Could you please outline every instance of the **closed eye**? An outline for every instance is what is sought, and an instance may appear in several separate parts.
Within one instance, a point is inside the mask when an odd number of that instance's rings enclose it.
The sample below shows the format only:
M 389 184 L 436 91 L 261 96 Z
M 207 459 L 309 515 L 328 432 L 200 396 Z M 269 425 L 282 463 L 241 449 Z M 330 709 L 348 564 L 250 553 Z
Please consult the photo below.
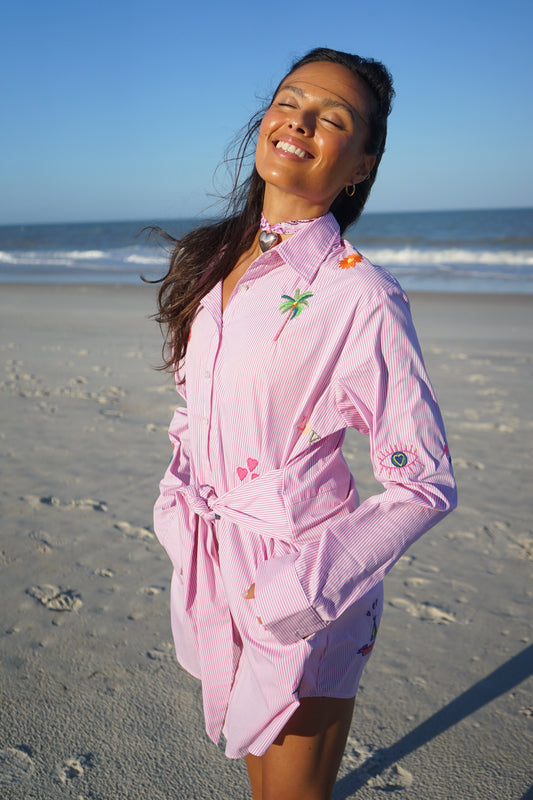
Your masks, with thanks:
M 344 126 L 330 119 L 324 118 L 322 118 L 322 121 L 327 123 L 331 125 L 340 130 L 344 129 Z

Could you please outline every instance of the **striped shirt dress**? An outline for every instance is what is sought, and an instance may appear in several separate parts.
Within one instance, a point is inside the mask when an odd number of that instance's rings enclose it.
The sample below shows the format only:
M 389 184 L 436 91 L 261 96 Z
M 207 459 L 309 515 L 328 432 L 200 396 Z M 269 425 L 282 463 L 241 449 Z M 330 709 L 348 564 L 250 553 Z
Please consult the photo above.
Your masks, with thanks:
M 192 327 L 179 390 L 187 404 L 177 408 L 168 430 L 173 450 L 154 511 L 154 530 L 172 562 L 171 619 L 177 657 L 183 667 L 201 680 L 206 731 L 216 743 L 223 733 L 229 758 L 264 754 L 305 696 L 353 697 L 376 636 L 382 609 L 382 579 L 409 546 L 456 505 L 456 491 L 441 415 L 424 365 L 405 293 L 389 273 L 373 265 L 341 237 L 334 215 L 326 214 L 258 257 L 240 280 L 222 314 L 222 283 L 217 284 L 202 300 Z M 384 490 L 361 503 L 341 449 L 348 426 L 368 437 L 374 474 Z M 255 583 L 255 599 L 242 597 Z

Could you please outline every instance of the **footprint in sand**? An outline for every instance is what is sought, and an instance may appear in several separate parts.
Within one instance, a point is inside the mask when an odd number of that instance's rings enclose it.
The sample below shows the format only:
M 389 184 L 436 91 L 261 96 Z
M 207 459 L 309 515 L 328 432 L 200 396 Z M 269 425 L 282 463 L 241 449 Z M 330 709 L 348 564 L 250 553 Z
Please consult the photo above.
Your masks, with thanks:
M 107 504 L 102 501 L 90 498 L 86 498 L 64 502 L 59 498 L 55 496 L 46 496 L 40 497 L 36 495 L 23 495 L 20 499 L 32 508 L 36 509 L 43 505 L 47 505 L 61 510 L 65 510 L 69 511 L 73 510 L 84 511 L 92 510 L 96 511 L 107 512 L 108 508 Z
M 14 748 L 8 748 L 4 749 L 0 749 L 0 787 L 8 787 L 14 784 L 21 784 L 31 779 L 35 771 L 34 763 L 30 756 L 22 750 Z
M 87 760 L 85 756 L 79 756 L 81 757 L 67 759 L 56 767 L 56 775 L 57 779 L 62 785 L 66 785 L 68 781 L 82 777 L 84 773 L 84 765 Z
M 111 578 L 114 577 L 114 571 L 110 569 L 106 568 L 97 568 L 94 570 L 94 574 L 101 577 Z
M 403 582 L 404 586 L 409 589 L 418 589 L 422 587 L 426 586 L 432 582 L 428 579 L 419 577 L 407 577 Z
M 389 792 L 407 789 L 412 786 L 414 779 L 412 773 L 398 764 L 387 766 L 383 756 L 380 751 L 361 744 L 354 738 L 350 736 L 347 741 L 343 760 L 342 771 L 355 772 L 363 779 L 365 784 L 369 787 Z
M 146 540 L 150 540 L 154 538 L 154 534 L 147 528 L 133 525 L 126 521 L 119 521 L 113 526 L 118 530 L 125 535 L 131 538 Z
M 154 596 L 159 594 L 163 591 L 165 591 L 165 586 L 149 586 L 147 587 L 143 587 L 138 591 L 149 596 Z
M 517 551 L 524 559 L 533 560 L 533 539 L 531 532 L 527 533 L 509 534 L 510 546 L 513 550 Z
M 33 530 L 28 533 L 29 538 L 33 540 L 36 544 L 35 546 L 38 552 L 44 554 L 48 554 L 53 548 L 50 539 L 49 535 L 43 531 L 35 531 Z
M 389 600 L 389 605 L 393 607 L 404 611 L 413 617 L 421 620 L 437 624 L 448 624 L 456 621 L 455 617 L 450 613 L 443 609 L 428 603 L 416 603 L 404 598 L 393 598 Z
M 123 417 L 123 412 L 119 410 L 115 409 L 104 409 L 100 410 L 99 414 L 107 418 L 114 418 L 118 419 Z
M 174 651 L 172 643 L 168 642 L 167 643 L 163 643 L 161 647 L 156 647 L 146 653 L 147 657 L 152 660 L 161 662 L 172 661 L 174 660 Z
M 74 611 L 81 607 L 82 603 L 81 596 L 77 593 L 70 589 L 62 589 L 59 587 L 51 585 L 31 586 L 26 592 L 33 597 L 50 610 L 57 611 Z
M 469 461 L 465 459 L 461 458 L 453 458 L 453 465 L 455 469 L 465 469 L 472 470 L 470 469 L 479 470 L 485 470 L 485 465 L 481 462 Z

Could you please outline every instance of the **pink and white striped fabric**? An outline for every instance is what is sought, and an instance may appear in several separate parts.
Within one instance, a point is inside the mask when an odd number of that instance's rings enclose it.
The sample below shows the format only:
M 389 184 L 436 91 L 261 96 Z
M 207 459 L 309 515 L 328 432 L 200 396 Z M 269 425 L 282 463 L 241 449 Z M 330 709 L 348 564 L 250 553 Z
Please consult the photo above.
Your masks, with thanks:
M 178 386 L 188 405 L 177 409 L 169 429 L 174 455 L 163 479 L 155 509 L 155 529 L 174 566 L 171 603 L 172 625 L 178 659 L 186 669 L 201 679 L 207 732 L 215 742 L 224 732 L 228 757 L 263 754 L 297 707 L 301 696 L 353 697 L 379 623 L 382 579 L 408 547 L 455 506 L 456 492 L 441 416 L 424 366 L 405 294 L 392 276 L 371 264 L 341 238 L 334 216 L 327 214 L 257 258 L 237 285 L 223 314 L 221 283 L 204 297 L 193 325 L 185 363 L 186 386 Z M 350 425 L 369 438 L 374 474 L 385 490 L 360 505 L 355 485 L 341 452 L 345 429 Z M 255 582 L 255 600 L 244 599 L 243 594 Z

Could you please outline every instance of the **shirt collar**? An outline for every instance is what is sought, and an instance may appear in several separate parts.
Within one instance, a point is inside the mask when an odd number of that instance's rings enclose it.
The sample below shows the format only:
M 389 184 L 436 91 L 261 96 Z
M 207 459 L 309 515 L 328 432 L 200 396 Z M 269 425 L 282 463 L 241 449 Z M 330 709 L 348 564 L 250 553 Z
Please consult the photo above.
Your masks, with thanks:
M 332 212 L 317 218 L 274 248 L 273 252 L 275 252 L 304 279 L 309 282 L 313 280 L 319 267 L 333 247 L 340 243 L 340 227 Z
M 265 254 L 270 257 L 278 257 L 292 268 L 309 284 L 313 281 L 319 268 L 331 250 L 340 243 L 340 227 L 333 214 L 330 212 L 315 219 L 299 231 Z M 221 315 L 222 283 L 220 280 L 199 302 L 218 320 Z

